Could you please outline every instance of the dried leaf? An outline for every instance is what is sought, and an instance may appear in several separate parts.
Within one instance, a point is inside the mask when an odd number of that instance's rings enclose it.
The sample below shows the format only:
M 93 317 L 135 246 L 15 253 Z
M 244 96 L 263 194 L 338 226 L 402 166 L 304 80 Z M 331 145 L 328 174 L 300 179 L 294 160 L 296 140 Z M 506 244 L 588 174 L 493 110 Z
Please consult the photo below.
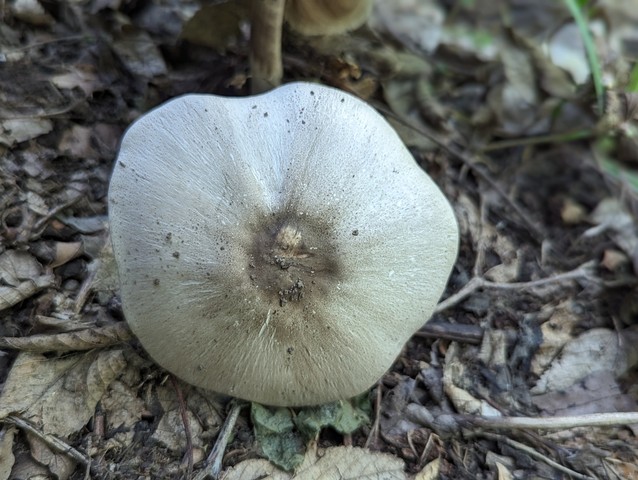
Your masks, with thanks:
M 127 24 L 118 37 L 113 39 L 112 46 L 113 49 L 121 61 L 132 74 L 144 78 L 151 78 L 158 75 L 166 74 L 167 70 L 166 64 L 160 50 L 148 33 Z
M 540 376 L 549 366 L 558 355 L 563 346 L 573 338 L 573 331 L 575 327 L 581 320 L 581 316 L 578 311 L 579 307 L 573 301 L 569 300 L 561 303 L 555 307 L 548 320 L 542 324 L 541 329 L 543 340 L 532 361 L 531 369 L 533 373 Z
M 242 462 L 227 470 L 222 476 L 222 480 L 291 480 L 294 475 L 280 470 L 267 460 L 257 459 L 250 459 Z
M 163 414 L 151 438 L 168 449 L 180 454 L 187 443 L 183 417 L 178 409 L 173 409 Z M 190 410 L 186 410 L 186 415 L 190 430 L 191 439 L 195 448 L 199 448 L 203 447 L 202 436 L 201 436 L 203 429 L 196 416 Z
M 53 286 L 55 283 L 55 278 L 52 273 L 41 275 L 42 268 L 35 258 L 27 252 L 9 250 L 0 255 L 0 304 L 0 311 L 10 307 L 28 298 L 41 289 Z
M 49 445 L 43 442 L 41 439 L 30 433 L 27 433 L 27 440 L 28 440 L 32 457 L 39 463 L 46 466 L 57 480 L 67 480 L 76 468 L 76 464 L 69 456 L 64 453 L 52 450 Z
M 565 345 L 559 358 L 555 359 L 541 377 L 531 391 L 535 394 L 539 394 L 566 389 L 594 373 L 601 372 L 606 372 L 614 378 L 621 375 L 638 362 L 638 354 L 634 347 L 638 339 L 638 332 L 629 328 L 620 332 L 616 332 L 608 329 L 599 328 L 587 331 Z
M 313 480 L 319 478 L 327 480 L 344 480 L 348 479 L 367 480 L 401 480 L 407 478 L 404 472 L 404 464 L 402 460 L 390 455 L 371 451 L 362 448 L 342 446 L 319 450 L 315 443 L 309 448 L 303 463 L 292 479 L 297 480 Z
M 255 480 L 259 479 L 280 480 L 345 480 L 349 479 L 366 480 L 402 480 L 407 478 L 404 469 L 403 461 L 393 456 L 355 447 L 334 447 L 326 449 L 318 449 L 315 442 L 309 448 L 300 467 L 294 475 L 278 470 L 271 464 L 263 460 L 249 460 L 241 463 L 225 472 L 222 480 Z
M 607 371 L 599 371 L 591 374 L 581 381 L 574 384 L 565 390 L 553 391 L 540 395 L 533 396 L 532 401 L 544 415 L 553 416 L 561 416 L 580 415 L 596 413 L 638 411 L 638 405 L 635 399 L 630 395 L 623 392 L 618 382 Z
M 53 124 L 50 120 L 43 118 L 25 118 L 21 119 L 13 119 L 3 120 L 0 124 L 1 129 L 0 134 L 0 144 L 8 146 L 13 146 L 14 144 L 26 141 L 48 133 L 53 129 Z
M 37 0 L 17 0 L 11 4 L 13 14 L 21 21 L 37 26 L 47 26 L 54 23 L 54 19 L 48 14 Z
M 16 430 L 14 427 L 5 427 L 0 433 L 0 480 L 5 480 L 9 479 L 15 460 L 13 453 L 13 441 Z
M 42 268 L 35 258 L 28 253 L 23 251 L 10 250 L 0 255 L 0 281 L 4 284 L 12 286 L 18 286 L 24 280 L 30 280 L 41 275 Z
M 429 53 L 433 52 L 438 47 L 442 32 L 442 28 L 445 17 L 445 12 L 437 2 L 426 2 L 411 0 L 394 1 L 390 2 L 376 2 L 372 22 L 372 26 L 377 30 L 383 30 L 388 32 L 407 47 Z
M 110 351 L 97 351 L 54 359 L 31 353 L 21 353 L 12 367 L 0 397 L 0 419 L 12 413 L 21 413 L 23 417 L 41 426 L 44 433 L 66 437 L 80 430 L 90 419 L 98 402 L 110 384 L 126 365 L 121 349 Z
M 56 334 L 50 334 L 32 335 L 28 337 L 0 337 L 0 348 L 14 349 L 33 352 L 62 352 L 88 350 L 101 347 L 109 346 L 126 341 L 134 337 L 128 327 L 123 321 L 112 325 Z
M 554 64 L 569 72 L 574 82 L 578 84 L 584 84 L 591 74 L 586 54 L 581 35 L 577 26 L 573 23 L 567 23 L 557 30 L 548 43 L 548 52 L 550 57 Z
M 59 88 L 64 89 L 69 89 L 78 88 L 82 90 L 86 96 L 90 95 L 102 87 L 101 83 L 96 74 L 95 69 L 88 66 L 71 66 L 68 71 L 51 77 L 50 81 Z
M 441 459 L 437 458 L 426 465 L 420 472 L 415 475 L 414 480 L 438 480 L 440 477 L 441 463 Z

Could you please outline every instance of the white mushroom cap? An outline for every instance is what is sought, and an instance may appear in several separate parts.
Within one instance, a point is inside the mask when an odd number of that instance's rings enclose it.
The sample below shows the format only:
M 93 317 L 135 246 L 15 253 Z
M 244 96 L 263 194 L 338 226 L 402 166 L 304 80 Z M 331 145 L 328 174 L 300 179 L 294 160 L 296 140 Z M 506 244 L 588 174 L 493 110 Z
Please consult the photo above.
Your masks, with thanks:
M 458 230 L 452 209 L 436 185 L 415 162 L 394 131 L 376 111 L 360 100 L 339 90 L 308 83 L 292 83 L 257 97 L 229 98 L 210 95 L 188 95 L 172 100 L 138 119 L 125 134 L 110 185 L 109 200 L 112 242 L 120 276 L 123 308 L 128 323 L 152 358 L 172 373 L 194 385 L 265 404 L 283 406 L 313 405 L 355 396 L 373 385 L 389 368 L 410 336 L 428 320 L 443 290 L 457 254 Z

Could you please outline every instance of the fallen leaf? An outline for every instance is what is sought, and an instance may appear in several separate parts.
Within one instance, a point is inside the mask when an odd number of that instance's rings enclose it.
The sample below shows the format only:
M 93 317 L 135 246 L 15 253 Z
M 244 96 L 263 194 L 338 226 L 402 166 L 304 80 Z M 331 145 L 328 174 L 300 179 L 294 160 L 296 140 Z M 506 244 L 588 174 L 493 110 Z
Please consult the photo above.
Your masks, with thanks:
M 621 387 L 616 379 L 606 371 L 600 371 L 591 374 L 564 390 L 552 391 L 544 394 L 531 396 L 531 400 L 544 415 L 551 416 L 568 416 L 598 413 L 638 411 L 637 403 L 632 396 L 622 391 Z
M 164 413 L 160 419 L 156 429 L 151 438 L 161 445 L 174 452 L 181 453 L 187 444 L 186 435 L 183 418 L 179 409 L 174 409 Z M 190 431 L 191 439 L 195 448 L 201 448 L 203 445 L 201 434 L 203 430 L 197 418 L 190 410 L 186 410 L 185 415 L 186 415 Z
M 638 332 L 629 328 L 619 332 L 601 328 L 589 330 L 566 344 L 562 350 L 560 356 L 551 363 L 531 391 L 535 395 L 566 389 L 590 375 L 597 372 L 606 372 L 614 378 L 621 375 L 638 362 L 638 354 L 634 347 L 638 339 Z
M 14 144 L 24 142 L 48 133 L 53 129 L 53 124 L 50 120 L 42 118 L 26 118 L 22 119 L 13 119 L 3 120 L 0 124 L 1 129 L 0 134 L 0 144 L 8 146 L 13 146 Z
M 92 94 L 97 90 L 102 88 L 102 84 L 98 78 L 94 67 L 89 65 L 78 65 L 76 66 L 69 67 L 68 71 L 53 76 L 50 80 L 54 85 L 61 89 L 70 89 L 79 88 L 88 96 Z
M 222 478 L 226 480 L 255 480 L 259 479 L 280 480 L 346 480 L 350 479 L 365 480 L 403 480 L 407 478 L 404 472 L 404 464 L 402 460 L 390 455 L 371 451 L 362 448 L 341 446 L 324 449 L 318 449 L 314 441 L 309 448 L 299 469 L 293 474 L 288 474 L 276 468 L 268 462 L 263 460 L 249 460 L 241 463 L 226 471 Z
M 163 75 L 167 73 L 167 67 L 161 52 L 156 44 L 147 32 L 137 29 L 130 25 L 124 25 L 120 34 L 113 40 L 111 45 L 114 51 L 131 74 L 144 78 L 151 78 L 158 75 Z
M 372 18 L 372 25 L 375 30 L 382 30 L 388 32 L 406 46 L 428 53 L 432 52 L 438 47 L 442 34 L 442 28 L 445 18 L 445 12 L 438 2 L 425 2 L 418 0 L 402 0 L 390 2 L 376 2 Z
M 420 472 L 415 475 L 414 480 L 438 480 L 440 477 L 441 463 L 441 459 L 437 458 L 426 465 Z
M 13 250 L 9 250 L 0 255 L 0 311 L 10 307 L 28 298 L 41 289 L 53 286 L 55 282 L 55 276 L 51 273 L 41 274 L 42 268 L 35 258 L 27 252 Z
M 0 480 L 5 480 L 9 479 L 15 460 L 13 453 L 13 441 L 16 430 L 14 427 L 5 427 L 0 433 Z
M 573 339 L 573 332 L 576 326 L 581 320 L 581 315 L 578 311 L 580 307 L 570 299 L 562 302 L 554 307 L 546 307 L 553 308 L 551 315 L 541 326 L 541 331 L 543 340 L 532 360 L 531 367 L 531 371 L 535 374 L 539 376 L 549 367 L 566 343 Z
M 66 356 L 59 358 L 48 358 L 40 354 L 20 353 L 12 367 L 0 397 L 0 420 L 10 414 L 17 413 L 41 427 L 44 433 L 66 437 L 77 432 L 86 425 L 94 413 L 96 404 L 100 400 L 109 384 L 114 380 L 126 364 L 121 350 L 105 350 Z
M 548 53 L 553 63 L 567 71 L 571 76 L 574 82 L 578 84 L 582 84 L 586 82 L 590 75 L 590 69 L 582 39 L 579 29 L 575 23 L 567 23 L 556 31 L 548 43 Z
M 11 4 L 11 9 L 16 18 L 26 23 L 37 26 L 47 26 L 54 23 L 54 19 L 48 14 L 37 0 L 17 0 Z
M 45 443 L 40 438 L 28 432 L 26 436 L 29 444 L 32 457 L 39 463 L 47 467 L 57 480 L 67 480 L 76 468 L 76 464 L 69 456 L 62 452 L 54 451 Z

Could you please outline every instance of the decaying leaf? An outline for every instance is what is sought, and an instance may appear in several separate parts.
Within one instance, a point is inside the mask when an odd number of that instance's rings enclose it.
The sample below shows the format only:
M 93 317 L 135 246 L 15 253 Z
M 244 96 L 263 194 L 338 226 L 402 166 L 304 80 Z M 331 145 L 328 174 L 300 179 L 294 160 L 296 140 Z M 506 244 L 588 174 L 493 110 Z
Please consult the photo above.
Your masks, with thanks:
M 386 31 L 406 45 L 424 52 L 430 53 L 438 47 L 442 32 L 442 28 L 445 17 L 443 9 L 435 2 L 426 2 L 411 0 L 403 0 L 388 2 L 376 2 L 371 25 L 376 29 Z
M 15 427 L 5 427 L 0 432 L 0 480 L 8 480 L 12 470 L 15 460 L 13 453 L 13 441 L 16 431 Z
M 71 355 L 55 359 L 36 354 L 21 353 L 12 367 L 0 397 L 0 419 L 10 414 L 17 413 L 41 427 L 43 432 L 65 437 L 79 431 L 89 420 L 94 413 L 95 407 L 109 385 L 125 367 L 126 363 L 121 350 L 107 350 Z
M 12 13 L 19 19 L 27 23 L 38 26 L 47 26 L 53 24 L 54 20 L 44 9 L 38 0 L 15 0 L 11 5 Z
M 438 480 L 440 477 L 441 463 L 441 459 L 437 458 L 426 465 L 420 472 L 415 475 L 414 480 Z
M 152 439 L 164 447 L 175 452 L 182 452 L 187 444 L 184 426 L 184 420 L 179 409 L 174 409 L 164 413 L 161 418 L 153 435 Z M 191 436 L 193 443 L 193 447 L 198 448 L 203 447 L 201 434 L 203 430 L 196 416 L 188 409 L 185 414 L 189 427 Z
M 578 311 L 580 307 L 574 302 L 570 300 L 562 303 L 554 307 L 548 320 L 541 325 L 541 329 L 543 340 L 538 350 L 535 354 L 531 364 L 532 372 L 540 376 L 558 355 L 563 346 L 573 338 L 573 331 L 581 318 Z
M 32 139 L 50 132 L 53 128 L 53 124 L 50 120 L 43 118 L 26 118 L 22 119 L 11 119 L 3 120 L 0 124 L 1 129 L 0 134 L 0 144 L 9 146 Z
M 590 375 L 599 372 L 606 372 L 614 378 L 619 377 L 638 362 L 638 352 L 635 348 L 638 337 L 636 329 L 628 328 L 620 332 L 616 332 L 608 329 L 600 328 L 588 330 L 565 345 L 561 352 L 560 357 L 554 360 L 531 391 L 537 395 L 553 391 L 564 390 L 578 382 L 582 381 Z
M 404 469 L 403 461 L 393 456 L 355 447 L 335 447 L 324 449 L 319 449 L 314 442 L 308 449 L 301 465 L 293 475 L 277 469 L 267 461 L 261 460 L 250 460 L 243 462 L 228 470 L 223 476 L 223 480 L 254 480 L 267 478 L 274 480 L 341 480 L 353 479 L 362 480 L 402 480 L 407 478 Z
M 41 274 L 42 268 L 35 258 L 27 252 L 13 250 L 9 250 L 0 255 L 0 311 L 10 307 L 28 298 L 41 289 L 53 286 L 55 282 L 55 276 L 51 273 Z
M 597 413 L 638 411 L 638 404 L 633 396 L 623 391 L 618 381 L 607 371 L 600 371 L 588 375 L 585 379 L 572 385 L 564 390 L 552 391 L 539 395 L 534 395 L 531 400 L 543 414 L 549 416 L 560 416 L 579 415 Z
M 29 443 L 30 451 L 33 458 L 40 464 L 46 466 L 56 479 L 61 480 L 67 480 L 76 468 L 76 463 L 67 455 L 63 452 L 54 451 L 45 443 L 39 438 L 30 433 L 27 433 L 27 439 Z

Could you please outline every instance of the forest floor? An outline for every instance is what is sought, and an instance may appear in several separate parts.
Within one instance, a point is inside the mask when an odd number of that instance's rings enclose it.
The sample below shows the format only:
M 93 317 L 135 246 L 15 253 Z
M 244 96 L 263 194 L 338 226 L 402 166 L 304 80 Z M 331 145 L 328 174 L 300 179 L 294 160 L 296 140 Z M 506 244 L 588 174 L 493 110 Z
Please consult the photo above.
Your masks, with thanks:
M 442 301 L 432 319 L 412 338 L 393 367 L 369 394 L 370 422 L 349 436 L 327 429 L 308 445 L 302 465 L 293 473 L 283 472 L 264 459 L 246 409 L 241 414 L 223 460 L 224 478 L 255 478 L 486 479 L 638 479 L 638 392 L 635 369 L 638 359 L 638 229 L 636 224 L 638 181 L 638 11 L 625 1 L 598 0 L 587 16 L 605 91 L 597 91 L 581 34 L 565 1 L 450 1 L 380 1 L 368 26 L 338 37 L 306 38 L 284 31 L 284 81 L 311 80 L 352 92 L 378 109 L 394 126 L 415 157 L 452 202 L 461 231 L 460 253 Z M 228 410 L 228 399 L 192 388 L 158 368 L 126 332 L 108 234 L 107 191 L 120 139 L 129 123 L 167 99 L 187 92 L 239 96 L 249 94 L 249 47 L 243 7 L 232 4 L 200 6 L 198 2 L 171 0 L 90 0 L 82 1 L 16 0 L 0 4 L 0 320 L 0 479 L 84 479 L 193 478 L 202 471 Z

